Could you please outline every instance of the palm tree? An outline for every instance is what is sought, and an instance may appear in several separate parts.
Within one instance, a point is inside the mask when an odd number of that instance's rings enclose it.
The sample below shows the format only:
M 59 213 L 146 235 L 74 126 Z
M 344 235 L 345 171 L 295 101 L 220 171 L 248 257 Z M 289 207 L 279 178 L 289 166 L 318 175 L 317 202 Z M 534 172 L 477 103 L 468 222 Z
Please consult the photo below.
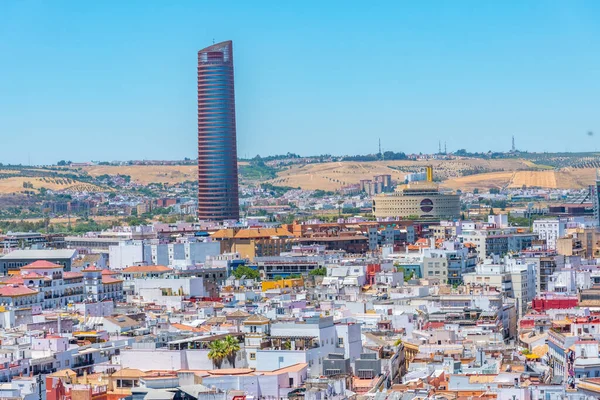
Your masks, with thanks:
M 215 340 L 209 344 L 209 349 L 208 358 L 212 361 L 213 365 L 216 369 L 220 369 L 222 365 L 223 361 L 226 357 L 226 349 L 225 342 L 221 340 Z
M 235 362 L 237 355 L 238 351 L 240 351 L 240 347 L 238 339 L 231 336 L 232 335 L 227 335 L 224 340 L 224 344 L 226 357 L 230 365 L 235 369 Z

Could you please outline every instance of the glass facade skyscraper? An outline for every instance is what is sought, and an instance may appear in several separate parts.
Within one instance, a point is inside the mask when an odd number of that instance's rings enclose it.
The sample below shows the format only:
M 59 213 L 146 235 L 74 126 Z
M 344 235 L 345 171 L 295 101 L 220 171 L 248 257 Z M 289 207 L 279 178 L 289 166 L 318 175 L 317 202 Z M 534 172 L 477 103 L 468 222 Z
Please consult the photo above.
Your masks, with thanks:
M 239 219 L 239 205 L 235 105 L 233 52 L 231 41 L 226 41 L 204 48 L 198 52 L 198 219 L 203 220 L 209 220 L 218 221 Z

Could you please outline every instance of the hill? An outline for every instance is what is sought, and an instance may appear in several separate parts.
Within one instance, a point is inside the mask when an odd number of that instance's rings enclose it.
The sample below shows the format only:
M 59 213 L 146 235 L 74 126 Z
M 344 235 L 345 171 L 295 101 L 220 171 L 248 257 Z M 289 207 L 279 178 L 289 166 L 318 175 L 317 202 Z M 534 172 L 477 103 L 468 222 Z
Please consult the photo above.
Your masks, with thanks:
M 596 161 L 579 162 L 577 158 L 568 159 L 570 164 L 566 168 L 546 165 L 557 160 L 551 159 L 530 160 L 513 158 L 499 159 L 488 159 L 463 157 L 450 160 L 396 161 L 374 161 L 368 162 L 348 161 L 302 164 L 272 167 L 264 163 L 253 165 L 247 162 L 240 162 L 240 180 L 243 184 L 267 182 L 277 186 L 298 187 L 309 190 L 336 190 L 349 185 L 358 184 L 361 179 L 370 179 L 379 174 L 390 174 L 395 182 L 403 182 L 407 174 L 414 172 L 422 172 L 427 165 L 434 166 L 434 178 L 444 188 L 468 190 L 474 189 L 534 187 L 576 189 L 586 187 L 594 182 Z M 186 181 L 196 181 L 198 169 L 193 165 L 135 165 L 131 166 L 97 166 L 66 168 L 10 167 L 0 168 L 0 194 L 21 193 L 28 191 L 38 192 L 42 188 L 54 190 L 92 191 L 103 190 L 91 179 L 104 175 L 127 175 L 134 182 L 144 185 L 152 183 L 180 183 Z
M 458 189 L 470 191 L 476 188 L 482 189 L 499 188 L 520 188 L 524 186 L 554 189 L 582 189 L 593 183 L 595 178 L 595 168 L 565 168 L 558 170 L 530 171 L 498 172 L 485 173 L 469 176 L 465 176 L 444 181 L 441 186 L 453 189 Z
M 75 191 L 80 192 L 84 191 L 91 192 L 96 192 L 102 190 L 106 190 L 99 187 L 99 186 L 76 180 L 71 178 L 53 177 L 34 177 L 13 176 L 1 179 L 0 180 L 0 194 L 6 194 L 19 193 L 27 191 L 39 191 L 43 188 L 55 191 Z
M 508 180 L 515 170 L 543 169 L 528 161 L 517 159 L 500 159 L 496 160 L 470 159 L 466 158 L 451 160 L 403 161 L 346 162 L 334 162 L 291 167 L 278 173 L 276 178 L 268 181 L 274 185 L 297 187 L 313 190 L 317 189 L 328 190 L 335 190 L 347 185 L 356 184 L 363 179 L 372 179 L 374 175 L 383 174 L 390 174 L 395 181 L 403 182 L 407 173 L 422 172 L 427 165 L 432 165 L 434 169 L 434 176 L 437 181 L 455 180 L 465 176 L 474 178 L 480 174 L 494 173 Z
M 197 178 L 197 167 L 193 165 L 135 165 L 133 166 L 98 166 L 82 167 L 81 169 L 93 177 L 97 177 L 103 175 L 125 175 L 130 176 L 132 181 L 141 184 L 146 185 L 152 183 L 178 183 L 186 181 L 195 181 Z
M 132 181 L 141 184 L 146 185 L 152 183 L 179 183 L 187 181 L 197 181 L 197 169 L 196 165 L 134 165 L 132 166 L 98 166 L 82 167 L 78 168 L 93 177 L 97 177 L 103 175 L 125 175 L 130 176 Z M 239 162 L 238 165 L 241 166 L 248 164 L 245 162 Z
M 273 179 L 264 179 L 264 174 L 256 174 L 257 178 L 247 174 L 242 177 L 244 183 L 253 182 L 267 182 L 277 186 L 299 187 L 308 190 L 336 190 L 347 185 L 358 184 L 361 179 L 372 179 L 375 174 L 390 174 L 393 180 L 403 182 L 407 173 L 422 172 L 425 166 L 430 165 L 434 166 L 434 178 L 444 187 L 464 190 L 498 188 L 518 188 L 524 186 L 533 187 L 575 189 L 586 187 L 594 181 L 595 168 L 576 168 L 572 167 L 557 169 L 522 159 L 499 159 L 459 158 L 454 160 L 390 161 L 356 162 L 348 161 L 296 165 L 278 170 Z M 192 165 L 138 165 L 134 166 L 100 166 L 82 167 L 81 170 L 94 177 L 106 174 L 111 175 L 129 175 L 132 181 L 142 184 L 157 182 L 164 183 L 177 183 L 196 180 L 197 168 Z M 240 167 L 247 166 L 247 162 L 239 162 Z

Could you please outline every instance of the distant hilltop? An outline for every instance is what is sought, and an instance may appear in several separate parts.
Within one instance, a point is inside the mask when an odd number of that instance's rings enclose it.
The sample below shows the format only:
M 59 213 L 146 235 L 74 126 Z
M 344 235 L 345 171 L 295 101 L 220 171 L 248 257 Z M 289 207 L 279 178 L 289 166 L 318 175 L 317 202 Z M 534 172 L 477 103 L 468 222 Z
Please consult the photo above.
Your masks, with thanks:
M 501 159 L 522 159 L 557 168 L 570 166 L 577 167 L 582 167 L 589 162 L 600 168 L 600 152 L 558 152 L 554 153 L 542 152 L 513 151 L 505 152 L 470 152 L 460 149 L 453 152 L 423 153 L 408 153 L 388 151 L 377 153 L 357 155 L 332 155 L 328 154 L 303 156 L 293 153 L 274 155 L 247 157 L 238 157 L 238 163 L 244 164 L 260 162 L 273 166 L 303 164 L 351 161 L 362 162 L 397 161 L 410 160 L 414 161 L 431 160 L 453 160 L 476 159 L 492 160 Z M 87 161 L 77 162 L 61 160 L 55 165 L 60 166 L 82 167 L 97 166 L 158 165 L 197 165 L 197 158 L 186 158 L 179 160 L 124 160 L 102 161 Z M 589 165 L 585 167 L 593 167 L 594 165 Z

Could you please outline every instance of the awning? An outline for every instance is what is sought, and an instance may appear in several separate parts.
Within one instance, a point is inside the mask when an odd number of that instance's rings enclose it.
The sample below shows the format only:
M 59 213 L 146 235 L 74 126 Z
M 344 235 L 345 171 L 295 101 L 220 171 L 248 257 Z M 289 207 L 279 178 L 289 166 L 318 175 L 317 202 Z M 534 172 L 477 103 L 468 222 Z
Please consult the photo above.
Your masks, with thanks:
M 33 365 L 38 365 L 50 363 L 51 363 L 57 360 L 55 358 L 54 356 L 47 356 L 49 357 L 44 357 L 32 359 L 30 360 L 30 364 Z
M 85 323 L 85 325 L 91 326 L 103 324 L 104 317 L 89 317 Z
M 88 354 L 98 352 L 100 351 L 100 349 L 94 348 L 89 348 L 81 350 L 77 353 L 80 355 L 84 354 Z

